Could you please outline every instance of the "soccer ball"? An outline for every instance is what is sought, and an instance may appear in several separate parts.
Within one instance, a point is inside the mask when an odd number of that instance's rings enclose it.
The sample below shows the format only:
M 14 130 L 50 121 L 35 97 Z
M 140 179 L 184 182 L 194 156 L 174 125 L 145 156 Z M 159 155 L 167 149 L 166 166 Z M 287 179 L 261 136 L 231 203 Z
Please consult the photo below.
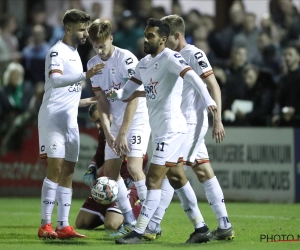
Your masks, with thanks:
M 91 190 L 91 193 L 92 197 L 97 203 L 105 205 L 109 204 L 113 202 L 117 199 L 118 193 L 118 186 L 116 181 L 108 177 L 103 176 L 97 179 L 96 180 Z

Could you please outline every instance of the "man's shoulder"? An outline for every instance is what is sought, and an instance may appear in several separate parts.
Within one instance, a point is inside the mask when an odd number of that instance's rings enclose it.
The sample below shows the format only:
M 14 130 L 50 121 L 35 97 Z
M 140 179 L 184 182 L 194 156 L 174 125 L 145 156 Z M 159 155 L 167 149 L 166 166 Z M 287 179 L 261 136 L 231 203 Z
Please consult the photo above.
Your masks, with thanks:
M 120 47 L 115 47 L 117 56 L 120 60 L 126 60 L 128 58 L 132 58 L 132 60 L 138 61 L 135 55 L 130 51 L 126 49 L 118 48 Z

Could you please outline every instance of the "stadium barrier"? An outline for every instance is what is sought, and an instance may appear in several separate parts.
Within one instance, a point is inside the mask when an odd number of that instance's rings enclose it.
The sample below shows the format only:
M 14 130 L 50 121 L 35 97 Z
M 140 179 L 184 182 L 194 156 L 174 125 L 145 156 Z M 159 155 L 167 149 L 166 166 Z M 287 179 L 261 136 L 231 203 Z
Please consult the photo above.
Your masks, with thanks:
M 300 202 L 300 129 L 284 128 L 226 128 L 226 139 L 219 145 L 211 138 L 211 129 L 207 132 L 206 143 L 212 166 L 221 185 L 226 201 L 244 201 L 289 203 Z M 39 159 L 38 144 L 38 133 L 37 128 L 28 127 L 26 131 L 20 150 L 8 152 L 5 156 L 0 156 L 0 196 L 40 196 L 41 186 L 47 170 L 46 161 Z M 82 181 L 82 177 L 96 150 L 98 130 L 94 128 L 80 128 L 80 156 L 74 173 L 73 192 L 73 198 L 85 198 L 89 193 L 89 189 Z M 186 174 L 194 189 L 199 200 L 205 200 L 205 194 L 202 186 L 198 181 L 192 170 L 188 168 Z M 152 149 L 149 142 L 148 153 L 152 155 Z

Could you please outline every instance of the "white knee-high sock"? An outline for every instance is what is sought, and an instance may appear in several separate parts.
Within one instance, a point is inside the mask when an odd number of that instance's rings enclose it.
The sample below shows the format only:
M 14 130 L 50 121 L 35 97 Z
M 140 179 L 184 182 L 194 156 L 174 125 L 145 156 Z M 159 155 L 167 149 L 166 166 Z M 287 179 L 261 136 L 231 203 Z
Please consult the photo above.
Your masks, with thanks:
M 159 205 L 149 222 L 148 226 L 151 231 L 155 231 L 158 227 L 159 226 L 166 211 L 166 210 L 171 202 L 173 197 L 174 191 L 173 187 L 170 184 L 168 179 L 163 179 L 162 183 L 161 192 L 161 197 Z
M 231 223 L 229 222 L 228 215 L 225 204 L 223 192 L 217 179 L 215 175 L 214 177 L 206 181 L 202 184 L 209 204 L 210 204 L 211 208 L 215 214 L 219 224 L 219 228 L 224 229 L 229 228 L 231 227 Z
M 45 178 L 43 182 L 41 194 L 41 225 L 44 225 L 52 222 L 52 214 L 55 202 L 56 196 L 56 190 L 58 186 L 58 184 L 53 182 L 50 180 L 46 178 Z
M 145 201 L 147 193 L 147 188 L 145 183 L 145 179 L 143 180 L 142 180 L 134 182 L 135 186 L 136 187 L 139 199 L 143 205 L 144 200 Z
M 64 227 L 69 226 L 69 222 L 68 219 L 71 205 L 72 197 L 72 189 L 60 186 L 58 186 L 57 189 L 56 200 L 57 198 L 57 216 L 58 226 L 57 224 L 58 229 L 60 229 Z
M 119 192 L 118 191 L 118 196 L 116 202 L 117 205 L 123 214 L 124 218 L 124 222 L 127 223 L 131 224 L 135 224 L 136 220 L 134 215 L 132 209 L 130 202 L 128 198 L 128 192 L 124 182 L 123 178 L 122 178 L 117 181 Z
M 139 216 L 135 227 L 134 231 L 141 234 L 144 233 L 145 230 L 150 220 L 157 208 L 160 202 L 161 196 L 161 189 L 158 189 L 154 190 L 148 190 L 147 193 L 146 199 L 143 205 Z
M 195 229 L 200 228 L 206 225 L 204 221 L 203 217 L 198 207 L 197 200 L 196 196 L 189 182 L 187 182 L 184 186 L 179 189 L 176 189 L 175 191 L 179 198 L 181 202 L 181 205 L 183 208 L 188 217 L 193 224 Z

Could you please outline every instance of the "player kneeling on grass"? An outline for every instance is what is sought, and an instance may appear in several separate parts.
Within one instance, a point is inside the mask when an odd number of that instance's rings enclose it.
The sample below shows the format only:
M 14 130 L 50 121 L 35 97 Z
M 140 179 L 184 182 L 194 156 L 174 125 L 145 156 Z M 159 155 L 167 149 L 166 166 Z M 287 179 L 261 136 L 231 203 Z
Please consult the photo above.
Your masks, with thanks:
M 82 206 L 75 222 L 76 227 L 80 229 L 93 229 L 104 224 L 105 229 L 112 230 L 116 230 L 120 228 L 124 220 L 122 213 L 117 207 L 115 202 L 108 205 L 98 204 L 90 195 Z M 96 104 L 92 104 L 89 109 L 89 116 L 91 121 L 96 124 L 97 128 L 99 129 L 98 142 L 98 147 L 91 163 L 89 166 L 87 171 L 83 178 L 84 183 L 91 187 L 92 187 L 97 177 L 97 169 L 100 173 L 99 176 L 103 176 L 103 170 L 104 156 L 106 140 L 101 125 L 99 114 L 97 110 Z M 128 194 L 129 200 L 136 218 L 138 217 L 142 205 L 139 203 L 139 199 L 136 188 L 134 185 L 132 178 L 127 169 L 127 163 L 126 158 L 122 163 L 120 174 L 122 177 L 128 190 Z M 146 154 L 143 161 L 143 169 L 146 165 L 148 160 L 148 155 Z

